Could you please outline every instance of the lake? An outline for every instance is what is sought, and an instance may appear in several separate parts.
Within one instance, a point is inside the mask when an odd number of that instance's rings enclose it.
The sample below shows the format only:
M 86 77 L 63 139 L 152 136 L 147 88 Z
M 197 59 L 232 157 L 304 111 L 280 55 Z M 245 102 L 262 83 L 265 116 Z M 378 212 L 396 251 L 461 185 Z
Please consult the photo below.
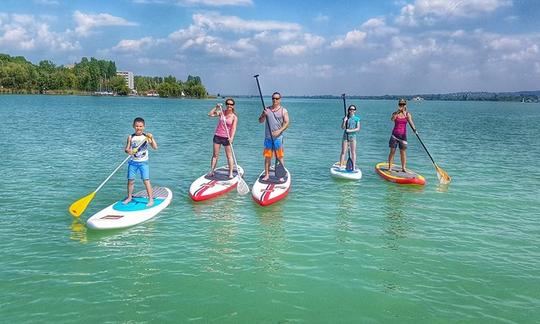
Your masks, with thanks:
M 282 103 L 289 111 L 291 125 L 285 136 L 285 162 L 292 176 L 292 189 L 286 200 L 261 208 L 248 196 L 240 196 L 235 192 L 204 203 L 193 203 L 187 194 L 190 183 L 209 169 L 213 132 L 217 120 L 205 116 L 218 100 L 174 100 L 151 98 L 0 95 L 1 132 L 5 147 L 0 201 L 1 283 L 0 311 L 4 322 L 237 322 L 242 323 L 417 322 L 536 322 L 540 317 L 540 185 L 540 175 L 534 166 L 540 156 L 540 104 L 497 102 L 408 102 L 420 135 L 435 160 L 454 179 L 449 186 L 439 186 L 433 164 L 409 128 L 408 167 L 426 176 L 427 184 L 422 188 L 400 186 L 383 180 L 374 172 L 375 163 L 387 160 L 389 138 L 393 125 L 389 118 L 398 102 L 347 100 L 357 105 L 362 127 L 358 137 L 358 165 L 365 174 L 360 182 L 337 181 L 330 177 L 329 168 L 339 158 L 343 109 L 341 100 L 283 98 Z M 137 115 L 146 119 L 146 130 L 154 134 L 160 149 L 150 152 L 151 184 L 169 187 L 174 195 L 171 205 L 150 222 L 124 230 L 96 231 L 85 228 L 85 219 L 126 195 L 126 166 L 121 169 L 96 196 L 80 220 L 73 219 L 66 209 L 72 202 L 94 190 L 125 157 L 123 148 L 133 120 Z M 246 182 L 251 186 L 263 168 L 262 146 L 265 127 L 257 121 L 261 109 L 259 97 L 237 99 L 238 130 L 234 145 L 239 164 L 246 170 Z M 136 191 L 143 188 L 141 181 L 136 181 Z

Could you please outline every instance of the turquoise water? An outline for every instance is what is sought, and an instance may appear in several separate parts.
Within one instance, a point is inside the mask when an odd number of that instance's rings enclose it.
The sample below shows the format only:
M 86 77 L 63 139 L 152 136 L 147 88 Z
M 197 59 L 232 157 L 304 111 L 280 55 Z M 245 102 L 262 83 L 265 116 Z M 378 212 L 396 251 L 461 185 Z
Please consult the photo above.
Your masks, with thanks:
M 411 102 L 409 107 L 424 142 L 440 166 L 454 178 L 449 187 L 439 187 L 433 165 L 414 136 L 409 134 L 409 167 L 427 177 L 425 188 L 403 187 L 384 181 L 374 171 L 374 164 L 387 158 L 387 145 L 392 125 L 388 117 L 395 108 L 395 101 L 355 101 L 363 121 L 358 140 L 358 164 L 364 174 L 360 182 L 337 181 L 329 177 L 329 169 L 339 156 L 341 133 L 342 104 L 340 100 L 304 100 L 283 98 L 292 122 L 286 136 L 286 162 L 294 183 L 287 199 L 269 207 L 258 207 L 249 196 L 238 196 L 236 192 L 208 202 L 192 203 L 188 195 L 189 184 L 209 168 L 211 139 L 216 120 L 205 116 L 216 100 L 169 100 L 163 99 L 0 95 L 1 134 L 4 139 L 0 205 L 1 277 L 0 312 L 3 322 L 270 322 L 425 322 L 536 322 L 540 317 L 540 206 L 540 176 L 537 170 L 540 104 L 472 102 Z M 171 188 L 174 195 L 171 205 L 153 220 L 126 230 L 102 232 L 85 229 L 84 220 L 125 195 L 125 167 L 98 193 L 78 223 L 66 210 L 73 201 L 93 191 L 124 158 L 123 147 L 135 116 L 145 117 L 148 131 L 154 133 L 160 148 L 150 153 L 152 184 Z M 257 121 L 261 103 L 257 97 L 236 100 L 240 121 L 234 149 L 250 186 L 261 171 L 263 128 Z M 136 190 L 142 190 L 142 183 L 136 181 Z

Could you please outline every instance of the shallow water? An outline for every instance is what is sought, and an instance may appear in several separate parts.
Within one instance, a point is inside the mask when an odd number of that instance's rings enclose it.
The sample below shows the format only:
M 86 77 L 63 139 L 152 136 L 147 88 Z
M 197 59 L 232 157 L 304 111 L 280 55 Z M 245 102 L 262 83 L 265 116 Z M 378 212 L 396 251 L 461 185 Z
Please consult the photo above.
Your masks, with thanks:
M 111 322 L 406 322 L 534 322 L 540 318 L 540 208 L 538 204 L 540 174 L 534 170 L 539 155 L 540 104 L 472 102 L 411 102 L 409 106 L 421 137 L 438 164 L 454 178 L 449 187 L 439 186 L 433 166 L 413 134 L 409 133 L 409 167 L 427 177 L 425 188 L 403 187 L 384 181 L 374 171 L 375 163 L 386 160 L 391 126 L 389 116 L 396 102 L 349 100 L 358 106 L 363 125 L 358 140 L 358 164 L 364 175 L 360 182 L 336 181 L 329 176 L 329 168 L 338 159 L 341 135 L 342 101 L 283 98 L 292 122 L 285 138 L 286 162 L 292 176 L 292 191 L 284 201 L 268 207 L 258 207 L 249 196 L 238 196 L 236 192 L 208 202 L 192 203 L 187 192 L 191 182 L 208 170 L 215 120 L 205 116 L 216 100 L 178 100 L 135 98 L 0 95 L 0 119 L 5 122 L 1 130 L 5 145 L 0 203 L 1 281 L 0 311 L 4 322 Z M 78 222 L 66 211 L 70 203 L 93 191 L 124 158 L 123 147 L 134 117 L 145 117 L 148 131 L 154 133 L 160 148 L 149 153 L 152 184 L 170 187 L 175 195 L 170 206 L 153 220 L 130 229 L 100 232 L 86 229 L 83 220 L 125 195 L 125 167 L 106 184 Z M 250 185 L 261 171 L 263 126 L 257 123 L 261 103 L 257 97 L 236 100 L 240 122 L 234 148 Z

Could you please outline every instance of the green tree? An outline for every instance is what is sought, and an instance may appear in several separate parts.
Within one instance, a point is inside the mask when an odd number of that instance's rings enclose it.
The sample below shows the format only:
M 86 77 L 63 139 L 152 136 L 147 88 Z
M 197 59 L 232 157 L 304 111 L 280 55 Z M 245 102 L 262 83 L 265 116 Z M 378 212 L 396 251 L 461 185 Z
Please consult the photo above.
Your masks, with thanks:
M 130 92 L 130 90 L 122 76 L 116 76 L 112 78 L 111 78 L 109 82 L 110 88 L 111 86 L 112 91 L 120 95 L 128 95 Z

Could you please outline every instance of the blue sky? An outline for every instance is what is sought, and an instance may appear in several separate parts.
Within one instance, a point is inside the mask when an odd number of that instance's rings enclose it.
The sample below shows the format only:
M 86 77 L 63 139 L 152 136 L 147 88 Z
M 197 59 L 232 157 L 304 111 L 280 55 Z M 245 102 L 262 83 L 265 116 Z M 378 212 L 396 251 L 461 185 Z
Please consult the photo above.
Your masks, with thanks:
M 450 0 L 326 1 L 194 0 L 118 0 L 114 1 L 0 0 L 0 52 L 12 55 L 21 55 L 35 63 L 47 59 L 59 65 L 77 62 L 84 56 L 116 61 L 118 69 L 132 71 L 137 75 L 159 76 L 172 75 L 184 80 L 188 74 L 200 76 L 210 93 L 233 94 L 257 94 L 256 85 L 252 76 L 259 73 L 266 93 L 277 89 L 286 95 L 338 94 L 343 93 L 363 95 L 437 93 L 465 91 L 511 91 L 540 89 L 540 0 Z

